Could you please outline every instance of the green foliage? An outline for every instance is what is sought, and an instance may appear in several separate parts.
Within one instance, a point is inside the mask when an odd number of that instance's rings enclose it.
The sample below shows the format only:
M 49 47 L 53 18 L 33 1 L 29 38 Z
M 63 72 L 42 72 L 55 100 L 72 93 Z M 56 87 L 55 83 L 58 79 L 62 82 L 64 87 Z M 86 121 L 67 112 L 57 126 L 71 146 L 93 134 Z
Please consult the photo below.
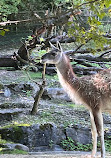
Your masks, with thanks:
M 84 151 L 88 151 L 92 150 L 92 144 L 86 144 L 86 145 L 74 142 L 72 138 L 68 137 L 68 138 L 62 141 L 61 144 L 64 149 L 67 150 L 74 151 L 72 150 Z M 105 140 L 105 145 L 106 151 L 111 152 L 111 139 L 110 138 L 107 140 Z M 97 147 L 98 145 L 98 149 L 100 149 L 100 142 L 99 140 Z
M 41 117 L 44 119 L 51 116 L 51 113 L 46 111 L 44 111 L 41 113 Z
M 99 28 L 101 32 L 105 31 L 103 32 L 108 32 L 110 30 L 111 26 L 110 24 L 105 24 L 107 25 L 100 25 Z
M 49 143 L 49 147 L 52 148 L 54 144 L 54 143 L 52 139 Z
M 3 36 L 6 34 L 4 33 L 10 30 L 8 29 L 6 29 L 0 28 L 0 35 Z
M 27 97 L 30 97 L 32 95 L 32 91 L 30 90 L 24 91 L 26 90 L 22 90 L 23 93 L 26 93 Z
M 93 2 L 92 0 L 83 1 L 81 0 L 77 2 L 79 3 L 75 3 L 75 0 L 72 0 L 73 4 L 74 4 L 74 8 L 79 8 L 83 11 L 82 12 L 80 16 L 80 18 L 83 14 L 83 19 L 78 18 L 78 16 L 74 16 L 73 20 L 69 21 L 68 24 L 69 28 L 68 32 L 69 36 L 73 36 L 76 37 L 76 42 L 81 44 L 85 45 L 88 40 L 90 41 L 91 40 L 94 44 L 94 49 L 97 50 L 98 48 L 102 50 L 103 49 L 105 45 L 111 45 L 111 43 L 109 43 L 108 39 L 106 39 L 103 35 L 110 30 L 111 24 L 110 26 L 110 23 L 108 27 L 106 27 L 102 21 L 107 20 L 110 15 L 110 9 L 105 9 L 108 8 L 111 6 L 110 0 L 102 0 Z M 85 19 L 84 16 L 87 12 L 88 13 L 87 16 Z M 104 25 L 105 26 L 105 30 L 104 27 Z M 88 15 L 89 13 L 89 17 Z M 87 11 L 88 9 L 88 12 Z
M 62 146 L 65 150 L 71 150 L 71 151 L 75 150 L 76 146 L 74 144 L 74 140 L 73 142 L 72 138 L 68 137 L 67 140 L 64 140 L 61 142 Z
M 63 140 L 61 144 L 62 144 L 62 147 L 66 150 L 70 150 L 71 151 L 75 150 L 82 151 L 90 151 L 92 148 L 92 144 L 88 144 L 84 145 L 79 143 L 75 143 L 72 138 L 68 137 L 67 140 Z
M 46 50 L 41 50 L 37 51 L 39 50 L 35 51 L 37 50 L 33 51 L 32 52 L 31 54 L 35 60 L 35 62 L 38 62 L 45 53 L 46 55 Z
M 8 15 L 15 13 L 19 12 L 18 11 L 18 5 L 20 4 L 21 0 L 0 0 L 0 21 L 4 22 L 8 20 L 7 19 Z M 3 36 L 4 36 L 7 31 L 10 31 L 8 29 L 0 28 L 0 35 Z
M 109 140 L 105 140 L 105 143 L 106 151 L 111 152 L 111 138 L 107 139 Z
M 37 51 L 39 52 L 37 53 L 40 58 L 45 54 L 46 54 L 46 50 L 39 50 L 41 51 Z
M 28 42 L 29 41 L 33 39 L 33 37 L 32 36 L 28 36 L 27 40 L 28 38 Z
M 6 20 L 7 15 L 9 15 L 13 13 L 17 13 L 18 11 L 18 5 L 20 4 L 21 0 L 0 0 L 0 7 L 1 21 L 6 21 Z
M 1 134 L 0 136 L 0 144 L 6 144 L 8 142 L 6 140 L 2 139 L 1 138 Z

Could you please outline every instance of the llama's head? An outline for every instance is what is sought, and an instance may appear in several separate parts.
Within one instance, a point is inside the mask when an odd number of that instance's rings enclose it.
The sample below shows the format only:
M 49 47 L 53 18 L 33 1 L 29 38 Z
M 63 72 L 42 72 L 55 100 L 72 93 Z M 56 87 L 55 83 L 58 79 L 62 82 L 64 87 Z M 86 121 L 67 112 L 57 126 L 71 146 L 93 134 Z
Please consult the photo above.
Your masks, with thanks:
M 63 52 L 59 42 L 57 43 L 57 47 L 56 47 L 50 43 L 50 44 L 52 48 L 53 49 L 41 57 L 41 63 L 57 64 L 62 60 L 62 58 Z

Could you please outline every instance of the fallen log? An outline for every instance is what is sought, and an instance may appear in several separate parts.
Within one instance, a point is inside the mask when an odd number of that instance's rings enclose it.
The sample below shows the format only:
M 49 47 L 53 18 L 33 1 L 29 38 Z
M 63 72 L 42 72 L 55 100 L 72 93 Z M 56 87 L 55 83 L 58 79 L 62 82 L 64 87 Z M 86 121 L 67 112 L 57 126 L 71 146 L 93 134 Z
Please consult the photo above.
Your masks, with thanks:
M 84 67 L 76 65 L 71 66 L 73 67 L 73 70 L 76 74 L 81 75 L 91 75 L 95 74 L 100 71 L 104 69 L 103 68 L 91 67 Z
M 0 56 L 0 67 L 15 67 L 13 68 L 18 69 L 18 62 L 14 56 L 13 55 L 9 55 L 5 56 L 7 55 L 4 55 Z

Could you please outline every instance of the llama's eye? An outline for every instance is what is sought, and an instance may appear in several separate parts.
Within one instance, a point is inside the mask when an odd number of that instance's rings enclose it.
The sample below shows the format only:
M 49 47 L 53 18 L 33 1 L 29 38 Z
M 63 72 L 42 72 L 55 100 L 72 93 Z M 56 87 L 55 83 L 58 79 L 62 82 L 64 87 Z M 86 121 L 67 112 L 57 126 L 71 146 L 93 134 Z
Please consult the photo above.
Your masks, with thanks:
M 51 56 L 55 57 L 56 55 L 56 53 L 52 53 Z

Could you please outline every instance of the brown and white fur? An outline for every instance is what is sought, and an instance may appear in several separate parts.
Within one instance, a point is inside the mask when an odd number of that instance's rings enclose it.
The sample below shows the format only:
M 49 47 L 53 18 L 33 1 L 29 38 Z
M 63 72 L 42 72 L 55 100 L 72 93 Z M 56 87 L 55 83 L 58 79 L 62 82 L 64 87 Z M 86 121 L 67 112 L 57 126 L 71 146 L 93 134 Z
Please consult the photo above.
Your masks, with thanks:
M 55 65 L 57 69 L 57 73 L 61 84 L 72 100 L 73 101 L 78 103 L 83 104 L 89 109 L 90 113 L 91 123 L 91 127 L 93 143 L 92 157 L 95 157 L 97 150 L 97 134 L 100 138 L 101 146 L 101 157 L 104 158 L 105 158 L 105 154 L 104 135 L 103 122 L 102 111 L 106 110 L 109 111 L 111 110 L 111 72 L 110 70 L 106 70 L 102 71 L 101 72 L 91 76 L 79 77 L 77 77 L 74 73 L 72 69 L 72 67 L 68 58 L 63 52 L 62 49 L 59 48 L 59 49 L 55 47 L 52 45 L 53 49 L 48 53 L 42 56 L 41 61 L 42 63 L 46 63 L 55 64 Z

